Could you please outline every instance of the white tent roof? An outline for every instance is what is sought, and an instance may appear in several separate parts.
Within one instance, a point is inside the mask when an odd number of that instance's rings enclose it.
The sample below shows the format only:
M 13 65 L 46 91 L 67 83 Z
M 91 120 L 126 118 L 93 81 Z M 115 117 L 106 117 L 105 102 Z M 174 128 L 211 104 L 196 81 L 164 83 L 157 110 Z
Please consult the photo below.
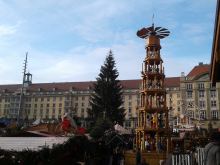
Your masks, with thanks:
M 114 127 L 114 129 L 118 132 L 120 133 L 118 134 L 131 134 L 131 132 L 120 125 L 118 124 L 117 123 Z

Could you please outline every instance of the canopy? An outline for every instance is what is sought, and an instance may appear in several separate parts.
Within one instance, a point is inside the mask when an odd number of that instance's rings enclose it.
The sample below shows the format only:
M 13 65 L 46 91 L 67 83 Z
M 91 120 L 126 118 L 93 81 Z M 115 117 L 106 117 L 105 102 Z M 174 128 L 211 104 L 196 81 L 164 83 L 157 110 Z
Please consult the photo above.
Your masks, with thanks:
M 131 132 L 120 125 L 118 124 L 117 123 L 114 127 L 115 130 L 120 134 L 131 134 Z
M 38 119 L 36 120 L 31 124 L 35 125 L 39 125 L 41 123 L 41 119 Z

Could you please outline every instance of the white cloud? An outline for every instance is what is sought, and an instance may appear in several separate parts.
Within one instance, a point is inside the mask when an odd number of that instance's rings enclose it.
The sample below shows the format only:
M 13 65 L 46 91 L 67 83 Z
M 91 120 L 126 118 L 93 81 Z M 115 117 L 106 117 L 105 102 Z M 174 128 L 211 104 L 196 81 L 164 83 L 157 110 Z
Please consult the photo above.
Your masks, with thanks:
M 5 36 L 7 36 L 15 33 L 16 31 L 16 27 L 14 26 L 0 25 L 0 37 Z
M 33 82 L 40 82 L 75 81 L 84 81 L 95 80 L 99 73 L 100 67 L 102 65 L 109 50 L 112 49 L 115 56 L 116 66 L 119 71 L 120 79 L 131 79 L 140 78 L 141 64 L 145 56 L 144 41 L 138 38 L 135 33 L 138 29 L 151 24 L 152 13 L 156 10 L 155 19 L 156 26 L 163 26 L 167 28 L 171 31 L 171 35 L 162 42 L 162 55 L 167 76 L 178 76 L 183 71 L 188 72 L 190 68 L 206 57 L 208 58 L 210 54 L 191 54 L 192 48 L 199 49 L 195 46 L 204 47 L 210 43 L 212 36 L 203 35 L 211 28 L 206 24 L 207 20 L 204 17 L 204 22 L 200 21 L 193 21 L 188 17 L 189 13 L 180 13 L 187 10 L 181 6 L 187 2 L 183 0 L 177 0 L 157 1 L 153 2 L 142 0 L 138 2 L 134 0 L 128 1 L 119 1 L 115 0 L 111 1 L 98 0 L 92 1 L 68 0 L 58 1 L 60 0 L 34 1 L 23 0 L 11 2 L 0 2 L 0 16 L 4 19 L 0 21 L 0 83 L 19 83 L 22 79 L 22 64 L 25 57 L 25 52 L 29 50 L 29 60 L 28 67 L 33 76 Z M 194 0 L 190 6 L 189 12 L 195 11 L 200 12 L 198 2 Z M 206 2 L 202 0 L 203 8 Z M 204 11 L 204 10 L 197 16 L 200 17 Z M 208 51 L 205 47 L 203 52 Z M 182 15 L 186 16 L 182 19 Z

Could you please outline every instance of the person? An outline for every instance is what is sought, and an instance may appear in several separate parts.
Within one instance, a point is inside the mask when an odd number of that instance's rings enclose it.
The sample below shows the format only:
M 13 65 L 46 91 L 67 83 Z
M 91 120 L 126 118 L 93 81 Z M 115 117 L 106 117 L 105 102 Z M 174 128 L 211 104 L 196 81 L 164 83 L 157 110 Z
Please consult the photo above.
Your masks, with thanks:
M 86 131 L 86 129 L 80 125 L 82 124 L 80 123 L 79 122 L 77 128 L 76 133 L 79 135 L 85 135 Z
M 211 141 L 205 146 L 205 157 L 204 164 L 207 165 L 220 165 L 220 132 L 213 132 L 210 138 Z
M 70 120 L 68 120 L 67 115 L 68 114 L 64 114 L 63 119 L 61 125 L 61 127 L 64 132 L 65 135 L 65 137 L 70 130 L 71 126 Z
M 136 154 L 136 165 L 141 165 L 141 155 L 140 148 L 138 148 Z

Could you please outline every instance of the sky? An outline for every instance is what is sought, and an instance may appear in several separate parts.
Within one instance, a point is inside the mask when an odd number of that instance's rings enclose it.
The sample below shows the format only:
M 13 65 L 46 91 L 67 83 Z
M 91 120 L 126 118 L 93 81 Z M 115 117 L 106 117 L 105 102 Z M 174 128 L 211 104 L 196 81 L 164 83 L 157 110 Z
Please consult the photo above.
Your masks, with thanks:
M 187 75 L 192 68 L 200 62 L 209 64 L 211 60 L 211 52 L 213 36 L 216 4 L 216 0 L 132 0 L 36 0 L 0 0 L 0 84 L 14 84 L 22 82 L 22 74 L 25 56 L 28 51 L 28 58 L 27 71 L 33 74 L 33 83 L 67 82 L 80 81 L 95 81 L 109 51 L 112 50 L 118 71 L 120 80 L 137 79 L 141 79 L 141 65 L 145 57 L 145 40 L 136 36 L 136 31 L 144 27 L 150 27 L 154 21 L 155 26 L 160 26 L 169 29 L 171 35 L 166 38 L 161 40 L 161 56 L 164 62 L 165 72 L 166 77 L 173 77 L 180 76 L 182 71 Z

